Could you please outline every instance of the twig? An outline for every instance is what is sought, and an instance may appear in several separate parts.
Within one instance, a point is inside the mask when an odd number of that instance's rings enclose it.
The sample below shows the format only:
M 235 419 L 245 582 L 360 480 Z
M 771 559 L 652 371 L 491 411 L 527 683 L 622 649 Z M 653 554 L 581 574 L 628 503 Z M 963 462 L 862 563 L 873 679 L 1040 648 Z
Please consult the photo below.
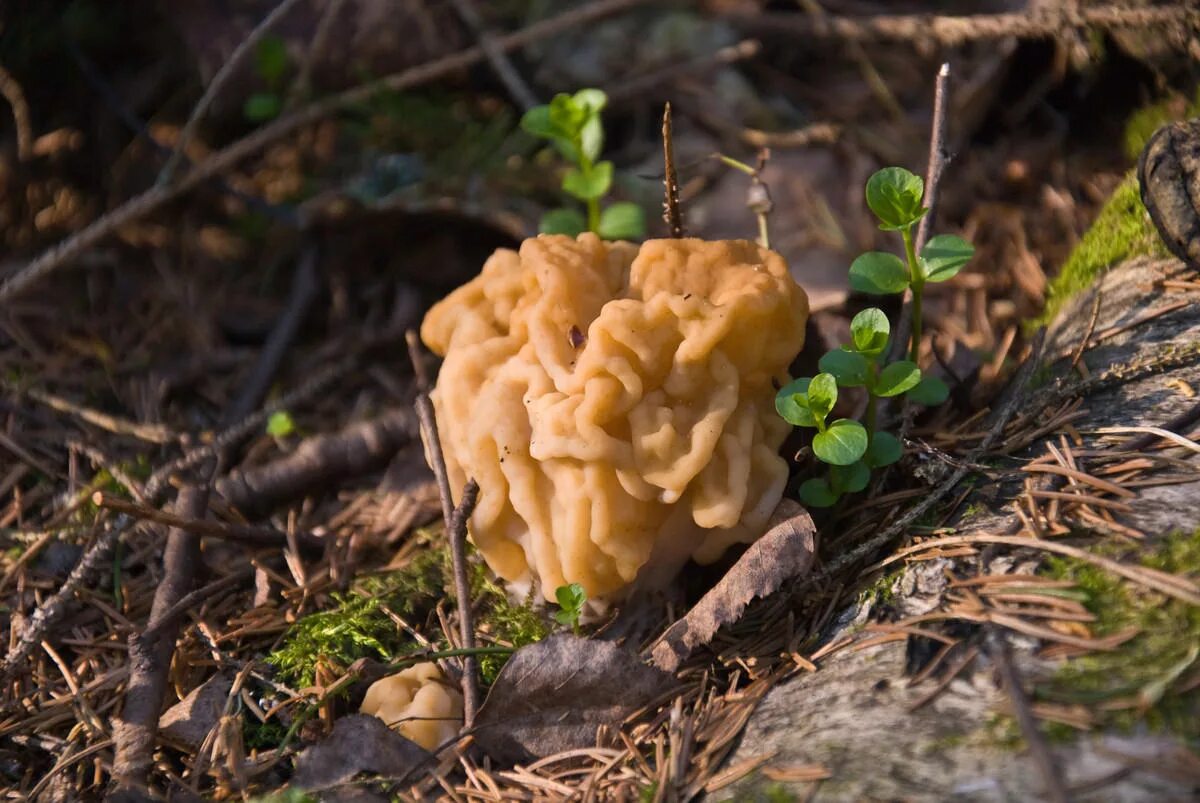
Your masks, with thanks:
M 470 587 L 467 575 L 465 547 L 467 524 L 477 502 L 479 487 L 473 478 L 468 481 L 458 506 L 454 506 L 448 472 L 432 403 L 428 393 L 430 386 L 428 373 L 416 333 L 411 330 L 406 333 L 406 341 L 416 377 L 419 391 L 415 403 L 422 433 L 438 486 L 447 538 L 450 545 L 459 616 L 460 636 L 463 648 L 471 650 L 475 645 Z M 464 728 L 471 728 L 479 705 L 478 668 L 474 654 L 464 654 L 463 662 Z
M 923 203 L 929 210 L 919 223 L 913 250 L 919 254 L 926 242 L 935 216 L 939 185 L 947 162 L 946 139 L 948 111 L 950 68 L 949 63 L 942 63 L 935 81 L 934 101 Z M 908 288 L 903 295 L 902 308 L 890 348 L 892 361 L 902 358 L 908 345 L 913 325 L 914 307 L 912 290 Z M 913 344 L 914 353 L 919 348 L 919 344 Z
M 1069 797 L 1050 749 L 1039 727 L 1028 698 L 1024 690 L 1019 672 L 1012 658 L 1007 639 L 1000 627 L 989 625 L 987 629 L 987 654 L 995 662 L 1005 688 L 1011 701 L 1018 724 L 1040 773 L 1047 798 L 1055 803 L 1068 803 Z
M 74 416 L 87 423 L 115 434 L 126 435 L 148 442 L 161 445 L 177 441 L 179 437 L 164 425 L 130 421 L 84 406 L 50 393 L 33 388 L 25 389 L 25 395 L 59 412 Z
M 1190 408 L 1181 413 L 1162 425 L 1158 429 L 1176 432 L 1186 429 L 1200 420 L 1200 401 Z M 1131 439 L 1119 447 L 1121 451 L 1141 451 L 1156 443 L 1162 436 L 1153 432 L 1149 432 Z
M 28 161 L 33 156 L 33 132 L 29 107 L 23 91 L 20 85 L 16 80 L 4 67 L 0 66 L 0 93 L 7 101 L 11 107 L 16 134 L 17 156 L 19 161 Z
M 317 272 L 318 250 L 316 245 L 310 243 L 304 250 L 297 265 L 285 310 L 273 328 L 259 356 L 250 377 L 228 409 L 224 417 L 227 423 L 244 418 L 259 407 L 266 395 L 282 359 L 296 336 L 320 289 Z
M 1101 311 L 1103 296 L 1102 287 L 1097 285 L 1092 309 L 1086 330 L 1074 354 L 1066 372 L 1069 377 L 1074 373 L 1089 345 L 1094 333 Z
M 681 211 L 679 205 L 679 191 L 673 152 L 671 109 L 669 101 L 664 107 L 662 127 L 662 135 L 664 155 L 664 219 L 669 227 L 671 238 L 681 238 L 685 235 Z
M 177 182 L 167 186 L 158 185 L 129 200 L 43 253 L 0 284 L 0 305 L 8 303 L 37 281 L 80 255 L 118 229 L 192 190 L 291 132 L 369 99 L 382 89 L 403 90 L 436 80 L 476 64 L 486 56 L 481 47 L 475 46 L 317 101 L 258 129 L 199 163 Z M 596 0 L 588 5 L 566 11 L 513 33 L 495 38 L 496 47 L 507 52 L 644 3 L 649 0 Z
M 451 550 L 456 596 L 458 603 L 460 638 L 463 650 L 474 650 L 476 645 L 473 621 L 473 605 L 467 573 L 466 545 L 467 525 L 477 503 L 479 487 L 475 480 L 471 478 L 463 489 L 461 500 L 447 524 L 447 534 Z M 480 703 L 478 667 L 476 653 L 468 652 L 463 654 L 464 728 L 472 728 Z
M 1030 354 L 1012 382 L 1010 395 L 993 420 L 987 434 L 976 449 L 969 453 L 962 465 L 955 469 L 952 474 L 935 487 L 918 503 L 898 518 L 891 526 L 832 561 L 822 570 L 797 583 L 796 589 L 805 588 L 837 574 L 873 553 L 904 533 L 909 527 L 950 493 L 972 470 L 971 465 L 977 463 L 999 439 L 1004 429 L 1024 399 L 1024 390 L 1040 362 L 1042 348 L 1045 338 L 1045 329 L 1041 329 L 1032 340 Z
M 318 436 L 305 440 L 292 452 L 272 462 L 243 470 L 237 469 L 216 481 L 216 490 L 226 501 L 243 512 L 252 513 L 264 512 L 283 502 L 322 488 L 330 482 L 376 470 L 386 464 L 400 448 L 411 441 L 415 433 L 411 412 L 404 410 L 391 410 L 373 419 L 348 425 L 337 433 Z
M 288 109 L 308 95 L 311 89 L 311 77 L 315 65 L 323 54 L 331 32 L 345 0 L 327 0 L 309 45 L 300 64 L 295 78 L 289 91 Z
M 200 537 L 181 529 L 173 527 L 169 532 L 163 558 L 164 575 L 155 592 L 146 632 L 131 635 L 128 642 L 130 674 L 121 713 L 114 723 L 113 734 L 116 743 L 113 771 L 114 791 L 119 795 L 135 796 L 144 793 L 148 774 L 153 762 L 153 752 L 166 686 L 168 670 L 175 643 L 176 627 L 157 627 L 164 613 L 191 590 L 195 566 L 200 563 Z M 182 518 L 197 519 L 206 513 L 209 492 L 206 486 L 189 485 L 181 489 L 174 509 Z
M 196 129 L 227 82 L 233 76 L 248 54 L 281 18 L 289 12 L 301 0 L 280 0 L 279 4 L 259 22 L 239 44 L 217 72 L 196 105 L 180 133 L 174 150 L 159 174 L 159 184 L 165 184 L 170 182 Z
M 883 14 L 860 17 L 825 15 L 818 18 L 790 13 L 733 14 L 729 17 L 740 27 L 767 35 L 866 43 L 890 41 L 957 47 L 969 42 L 1008 38 L 1054 38 L 1082 27 L 1105 31 L 1128 29 L 1166 29 L 1184 31 L 1200 26 L 1200 12 L 1186 4 L 1148 8 L 1110 5 L 1085 8 L 1073 13 L 1061 4 L 1054 4 L 1039 13 L 1023 12 L 950 16 L 924 14 L 894 15 Z
M 0 667 L 0 683 L 5 682 L 14 675 L 17 669 L 45 637 L 49 629 L 63 617 L 77 590 L 90 582 L 93 576 L 104 566 L 108 564 L 117 543 L 123 533 L 133 523 L 130 518 L 121 515 L 102 529 L 94 542 L 89 546 L 64 583 L 55 594 L 38 607 L 27 622 L 17 642 L 9 651 Z
M 185 531 L 197 535 L 241 543 L 257 547 L 287 547 L 289 542 L 287 534 L 269 527 L 232 524 L 199 518 L 187 518 L 152 507 L 123 499 L 98 491 L 92 495 L 92 502 L 98 507 L 125 514 L 135 519 L 149 521 Z M 296 537 L 301 545 L 315 549 L 322 549 L 326 543 L 323 539 L 308 532 L 297 532 Z
M 525 112 L 539 104 L 537 98 L 504 52 L 496 46 L 494 37 L 486 28 L 473 0 L 450 0 L 457 14 L 474 34 L 483 50 L 490 65 L 513 99 Z
M 147 626 L 143 638 L 149 640 L 157 637 L 176 622 L 184 615 L 193 610 L 204 601 L 224 590 L 234 587 L 254 575 L 255 569 L 250 566 L 245 566 L 200 588 L 194 590 L 180 598 L 154 621 Z

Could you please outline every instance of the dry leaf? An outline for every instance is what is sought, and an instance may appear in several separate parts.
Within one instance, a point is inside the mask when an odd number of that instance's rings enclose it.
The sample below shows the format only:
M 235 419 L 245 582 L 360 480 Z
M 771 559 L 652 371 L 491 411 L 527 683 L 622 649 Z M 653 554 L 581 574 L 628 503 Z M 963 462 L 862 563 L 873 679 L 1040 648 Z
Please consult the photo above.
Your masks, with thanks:
M 398 780 L 408 775 L 422 765 L 435 759 L 430 753 L 391 729 L 381 720 L 372 716 L 356 714 L 346 716 L 337 720 L 331 733 L 325 740 L 303 751 L 297 759 L 292 782 L 294 786 L 307 790 L 327 789 L 348 782 L 361 772 Z
M 610 642 L 586 640 L 564 632 L 518 650 L 506 664 L 492 688 L 476 720 L 475 741 L 495 760 L 509 764 L 555 754 L 565 750 L 594 746 L 599 725 L 617 723 L 671 687 L 672 677 L 643 663 L 635 653 Z
M 210 678 L 192 691 L 182 700 L 169 708 L 160 718 L 159 727 L 164 736 L 197 748 L 216 725 L 222 716 L 234 679 L 233 672 L 221 672 Z
M 815 549 L 814 538 L 815 527 L 808 513 L 797 503 L 784 498 L 775 511 L 770 529 L 762 538 L 752 544 L 720 581 L 682 618 L 669 627 L 651 651 L 652 662 L 665 671 L 674 672 L 696 647 L 708 643 L 720 627 L 737 621 L 748 603 L 756 597 L 764 597 L 775 591 L 786 581 L 807 572 L 812 564 Z

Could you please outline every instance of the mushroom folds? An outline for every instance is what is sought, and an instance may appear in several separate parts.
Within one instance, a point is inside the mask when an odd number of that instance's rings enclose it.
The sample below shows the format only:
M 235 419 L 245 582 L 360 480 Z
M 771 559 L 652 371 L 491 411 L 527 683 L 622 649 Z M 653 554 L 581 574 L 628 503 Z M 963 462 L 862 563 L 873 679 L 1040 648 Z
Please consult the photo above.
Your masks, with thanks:
M 395 724 L 402 735 L 431 752 L 458 734 L 463 722 L 463 697 L 458 690 L 448 685 L 444 676 L 435 663 L 424 662 L 379 680 L 369 686 L 360 708 L 361 713 L 376 716 L 391 726 Z
M 747 241 L 653 240 L 640 246 L 583 236 L 544 236 L 524 241 L 518 252 L 501 248 L 490 257 L 479 276 L 430 309 L 421 332 L 428 347 L 446 357 L 432 398 L 452 485 L 458 493 L 469 476 L 479 481 L 480 498 L 470 523 L 472 538 L 492 570 L 518 588 L 534 583 L 550 601 L 559 585 L 580 582 L 591 599 L 614 599 L 636 584 L 653 587 L 669 580 L 688 558 L 711 563 L 732 543 L 757 539 L 780 498 L 787 478 L 787 465 L 777 452 L 790 427 L 774 411 L 775 382 L 785 382 L 787 366 L 802 346 L 808 301 L 777 253 Z

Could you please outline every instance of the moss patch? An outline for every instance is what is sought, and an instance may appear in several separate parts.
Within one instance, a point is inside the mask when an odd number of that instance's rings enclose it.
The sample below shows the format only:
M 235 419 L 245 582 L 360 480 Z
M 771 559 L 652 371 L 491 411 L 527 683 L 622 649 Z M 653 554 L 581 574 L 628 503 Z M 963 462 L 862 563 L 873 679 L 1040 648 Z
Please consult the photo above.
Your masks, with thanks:
M 401 570 L 359 581 L 349 593 L 335 596 L 335 607 L 304 617 L 290 627 L 280 647 L 266 658 L 284 681 L 301 686 L 313 685 L 316 663 L 321 659 L 344 669 L 358 659 L 367 657 L 387 661 L 422 648 L 391 619 L 387 611 L 396 613 L 415 626 L 423 624 L 441 599 L 454 597 L 449 547 L 432 532 L 425 536 L 438 544 L 424 549 Z M 479 561 L 471 561 L 472 596 L 476 606 L 479 630 L 516 648 L 542 639 L 551 632 L 551 627 L 531 603 L 513 605 L 502 588 L 488 577 L 486 568 Z M 503 666 L 506 656 L 486 656 L 479 661 L 484 681 L 490 684 Z M 450 645 L 435 640 L 436 647 L 445 649 Z
M 1045 324 L 1052 320 L 1069 298 L 1092 284 L 1096 278 L 1126 258 L 1141 255 L 1169 255 L 1141 201 L 1136 173 L 1131 172 L 1116 189 L 1048 288 L 1045 309 L 1034 325 Z
M 1085 605 L 1098 617 L 1091 630 L 1100 637 L 1137 627 L 1139 634 L 1113 651 L 1094 653 L 1066 662 L 1051 679 L 1036 688 L 1038 698 L 1052 702 L 1086 705 L 1103 727 L 1127 731 L 1141 725 L 1179 735 L 1194 744 L 1200 743 L 1200 689 L 1195 688 L 1200 677 L 1200 608 L 1152 592 L 1091 565 L 1069 558 L 1050 558 L 1043 571 L 1049 577 L 1072 580 L 1086 596 Z M 1200 532 L 1166 535 L 1149 554 L 1140 555 L 1142 565 L 1165 572 L 1195 576 L 1200 567 Z M 1119 558 L 1134 558 L 1139 546 L 1121 547 Z
M 1200 113 L 1200 86 L 1190 99 L 1182 95 L 1174 95 L 1138 110 L 1127 121 L 1123 137 L 1123 148 L 1127 157 L 1132 161 L 1136 161 L 1154 132 L 1163 125 L 1176 120 L 1187 119 Z

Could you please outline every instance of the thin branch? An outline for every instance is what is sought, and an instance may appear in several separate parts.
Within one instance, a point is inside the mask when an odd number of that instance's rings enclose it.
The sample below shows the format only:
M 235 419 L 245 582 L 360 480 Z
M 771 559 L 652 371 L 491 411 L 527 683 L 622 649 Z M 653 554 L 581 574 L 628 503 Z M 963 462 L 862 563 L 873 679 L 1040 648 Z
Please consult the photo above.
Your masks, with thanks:
M 502 49 L 497 47 L 493 34 L 488 30 L 478 12 L 473 0 L 450 0 L 457 14 L 472 31 L 483 50 L 490 65 L 513 99 L 525 112 L 538 105 L 538 99 Z
M 267 527 L 233 524 L 200 518 L 188 518 L 143 504 L 136 503 L 98 491 L 92 495 L 92 502 L 98 507 L 127 515 L 138 520 L 150 521 L 201 536 L 240 543 L 256 547 L 288 547 L 288 535 L 281 531 Z M 308 532 L 296 532 L 296 539 L 301 545 L 314 549 L 323 549 L 327 541 Z
M 1171 419 L 1156 429 L 1178 433 L 1200 421 L 1200 401 L 1196 404 Z M 1131 439 L 1119 447 L 1121 451 L 1141 451 L 1149 447 L 1162 438 L 1159 434 L 1152 432 L 1143 434 Z
M 664 105 L 662 128 L 662 134 L 664 157 L 664 220 L 668 224 L 671 238 L 682 238 L 684 234 L 684 227 L 679 203 L 679 190 L 673 150 L 671 107 L 669 102 Z
M 486 57 L 482 47 L 475 46 L 317 101 L 258 129 L 199 163 L 177 182 L 167 186 L 155 186 L 129 200 L 43 253 L 0 284 L 0 305 L 7 304 L 42 278 L 75 259 L 118 229 L 180 197 L 291 132 L 370 99 L 382 89 L 403 90 L 434 81 L 474 65 Z M 649 0 L 597 0 L 588 5 L 566 11 L 516 32 L 497 37 L 494 41 L 498 49 L 508 52 L 644 3 Z
M 477 502 L 479 487 L 474 478 L 468 481 L 458 506 L 454 506 L 448 472 L 432 403 L 428 393 L 430 387 L 429 378 L 416 333 L 410 330 L 405 336 L 419 389 L 415 405 L 422 433 L 438 486 L 447 538 L 450 546 L 459 617 L 460 637 L 463 649 L 472 649 L 475 645 L 470 587 L 467 575 L 466 550 L 467 524 Z M 473 654 L 464 654 L 463 663 L 464 728 L 471 728 L 480 703 L 477 662 Z
M 217 72 L 196 105 L 180 133 L 174 150 L 159 174 L 159 183 L 164 184 L 170 182 L 197 128 L 228 81 L 241 66 L 246 57 L 279 20 L 289 12 L 300 0 L 280 0 L 279 4 L 259 22 L 239 44 Z
M 166 688 L 168 671 L 175 644 L 177 627 L 158 627 L 162 615 L 190 591 L 194 581 L 194 569 L 200 562 L 200 537 L 177 527 L 169 531 L 163 558 L 163 580 L 156 588 L 146 632 L 132 634 L 128 641 L 130 673 L 121 713 L 114 723 L 113 734 L 116 745 L 113 766 L 114 792 L 120 795 L 139 795 L 146 789 L 147 777 L 153 762 L 153 751 Z M 181 489 L 174 508 L 181 518 L 198 519 L 206 513 L 209 493 L 207 487 L 190 485 Z
M 1055 4 L 1037 13 L 1022 12 L 952 16 L 925 14 L 891 15 L 886 14 L 858 17 L 827 15 L 816 17 L 791 13 L 762 13 L 732 14 L 728 17 L 739 27 L 759 34 L 811 40 L 822 39 L 844 42 L 903 42 L 919 45 L 933 44 L 949 48 L 976 41 L 1010 38 L 1046 39 L 1064 36 L 1082 27 L 1106 32 L 1134 29 L 1174 30 L 1185 36 L 1188 29 L 1200 28 L 1200 11 L 1186 4 L 1146 8 L 1112 4 L 1073 11 L 1063 4 Z
M 294 274 L 286 308 L 276 323 L 265 343 L 249 379 L 243 384 L 236 398 L 229 407 L 224 417 L 227 423 L 242 419 L 259 407 L 265 398 L 283 357 L 299 332 L 302 324 L 320 291 L 317 269 L 318 251 L 316 244 L 309 243 L 301 255 Z
M 345 0 L 327 0 L 309 45 L 301 62 L 295 78 L 289 91 L 288 109 L 310 94 L 311 89 L 311 80 L 313 69 L 323 54 L 329 38 Z
M 1012 657 L 1006 636 L 1000 628 L 989 625 L 987 636 L 987 654 L 995 662 L 1005 689 L 1013 705 L 1014 712 L 1022 734 L 1041 775 L 1047 798 L 1054 803 L 1068 803 L 1069 797 L 1053 755 L 1039 727 L 1028 698 L 1023 687 L 1021 677 Z

